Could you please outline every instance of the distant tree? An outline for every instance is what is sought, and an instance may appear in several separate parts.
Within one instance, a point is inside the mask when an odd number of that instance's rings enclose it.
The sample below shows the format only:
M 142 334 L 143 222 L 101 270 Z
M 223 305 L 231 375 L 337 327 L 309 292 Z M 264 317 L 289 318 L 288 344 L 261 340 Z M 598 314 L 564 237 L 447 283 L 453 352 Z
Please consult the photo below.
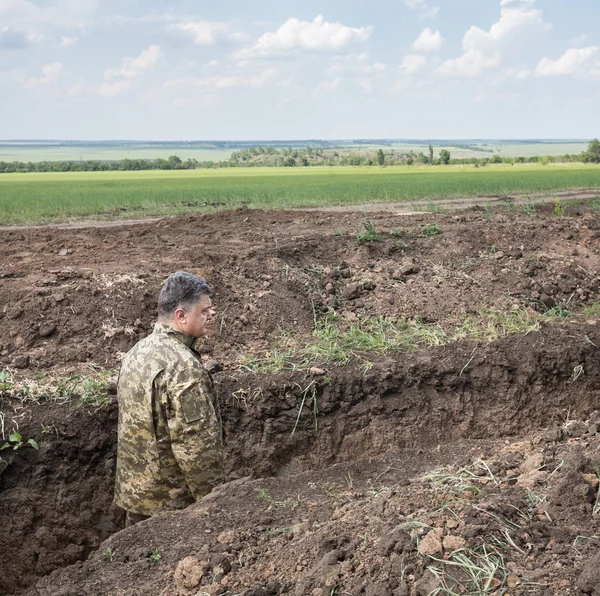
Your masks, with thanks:
M 428 148 L 429 154 L 429 164 L 433 164 L 434 162 L 434 152 L 433 148 L 431 144 L 430 143 Z
M 494 154 L 490 161 L 490 163 L 492 163 L 497 164 L 502 163 L 502 159 L 500 155 L 498 154 Z
M 384 165 L 385 160 L 385 156 L 383 150 L 380 148 L 377 152 L 376 158 L 379 165 L 382 166 Z
M 294 158 L 290 156 L 288 156 L 283 162 L 283 166 L 286 167 L 292 167 L 296 166 L 296 162 Z
M 600 163 L 600 142 L 598 139 L 594 139 L 589 142 L 587 151 L 583 155 L 583 161 L 586 162 L 596 163 Z
M 182 165 L 182 161 L 180 157 L 176 155 L 170 155 L 167 161 L 168 163 L 168 169 L 181 169 Z
M 442 149 L 439 155 L 441 163 L 447 166 L 450 162 L 451 155 L 449 151 L 445 149 Z
M 411 156 L 409 156 L 406 160 L 407 165 L 413 165 L 414 163 L 414 158 Z
M 302 166 L 307 167 L 309 164 L 308 158 L 306 156 L 302 156 L 301 161 Z

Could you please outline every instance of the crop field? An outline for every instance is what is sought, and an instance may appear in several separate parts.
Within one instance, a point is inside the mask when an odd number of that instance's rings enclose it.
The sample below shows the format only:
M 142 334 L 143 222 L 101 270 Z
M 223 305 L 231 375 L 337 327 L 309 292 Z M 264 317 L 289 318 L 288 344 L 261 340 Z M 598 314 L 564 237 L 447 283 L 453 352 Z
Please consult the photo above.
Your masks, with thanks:
M 103 216 L 132 216 L 183 213 L 200 209 L 209 210 L 246 206 L 250 208 L 290 208 L 334 206 L 374 202 L 435 201 L 440 199 L 510 195 L 528 195 L 578 189 L 587 190 L 600 188 L 600 167 L 594 165 L 563 164 L 545 166 L 521 165 L 509 166 L 503 165 L 474 168 L 470 166 L 399 167 L 391 168 L 275 168 L 177 171 L 51 173 L 7 174 L 0 177 L 0 222 L 7 224 Z

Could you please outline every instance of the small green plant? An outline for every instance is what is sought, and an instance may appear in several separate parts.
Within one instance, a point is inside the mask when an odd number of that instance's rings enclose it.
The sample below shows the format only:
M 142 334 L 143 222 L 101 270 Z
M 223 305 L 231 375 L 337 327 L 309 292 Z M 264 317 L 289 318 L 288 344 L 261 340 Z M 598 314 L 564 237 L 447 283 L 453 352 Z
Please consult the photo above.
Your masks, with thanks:
M 402 226 L 398 226 L 390 231 L 391 235 L 397 238 L 401 238 L 405 236 L 406 235 L 406 231 Z
M 558 199 L 554 201 L 554 207 L 552 213 L 553 216 L 558 217 L 564 217 L 567 206 L 562 203 L 559 199 Z
M 11 448 L 15 450 L 28 445 L 32 447 L 37 450 L 39 450 L 39 447 L 36 441 L 32 439 L 24 440 L 21 434 L 17 432 L 14 432 L 9 435 L 9 439 L 4 444 L 0 446 L 0 451 Z
M 375 242 L 380 240 L 374 225 L 370 220 L 365 220 L 363 224 L 364 231 L 357 233 L 357 240 L 359 244 L 363 244 L 369 242 Z
M 434 237 L 442 233 L 442 231 L 437 222 L 433 222 L 435 223 L 421 225 L 420 227 L 421 235 L 427 237 Z
M 7 371 L 0 371 L 0 394 L 3 394 L 9 392 L 13 389 L 13 384 L 11 374 Z
M 148 553 L 147 558 L 148 563 L 152 565 L 158 565 L 162 564 L 162 556 L 160 550 L 156 548 L 154 549 Z
M 593 303 L 585 308 L 583 312 L 584 316 L 600 316 L 600 304 L 598 303 Z
M 523 215 L 528 216 L 532 216 L 536 214 L 536 209 L 534 204 L 530 202 L 526 202 L 528 203 L 524 203 L 521 207 L 521 211 Z
M 286 503 L 282 501 L 278 501 L 271 496 L 266 489 L 262 488 L 256 489 L 257 498 L 266 502 L 268 506 L 268 510 L 280 507 L 285 507 Z
M 103 552 L 102 555 L 105 559 L 112 563 L 114 560 L 116 555 L 116 551 L 113 547 L 109 545 Z

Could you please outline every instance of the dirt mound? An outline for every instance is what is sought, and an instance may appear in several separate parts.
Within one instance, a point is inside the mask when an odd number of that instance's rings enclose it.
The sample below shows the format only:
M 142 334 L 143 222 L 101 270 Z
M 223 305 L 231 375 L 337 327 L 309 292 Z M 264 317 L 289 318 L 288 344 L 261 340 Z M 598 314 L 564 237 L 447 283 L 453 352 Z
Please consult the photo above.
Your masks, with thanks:
M 351 322 L 367 316 L 417 317 L 424 322 L 456 321 L 485 307 L 502 309 L 528 304 L 539 310 L 589 304 L 598 299 L 600 218 L 594 213 L 558 218 L 477 211 L 451 215 L 329 214 L 238 210 L 231 212 L 166 219 L 143 225 L 108 228 L 0 231 L 0 293 L 0 358 L 4 364 L 40 370 L 60 366 L 81 369 L 80 363 L 92 363 L 113 368 L 118 366 L 119 356 L 152 329 L 157 292 L 167 275 L 175 270 L 188 270 L 205 276 L 214 288 L 218 314 L 209 348 L 225 364 L 236 363 L 244 353 L 268 353 L 274 337 L 286 333 L 297 337 L 312 334 L 315 318 L 332 311 Z M 366 218 L 375 227 L 375 240 L 358 242 Z
M 468 594 L 486 584 L 498 594 L 595 594 L 597 573 L 592 555 L 598 547 L 599 381 L 600 216 L 592 208 L 569 206 L 568 217 L 550 217 L 551 209 L 509 209 L 422 215 L 240 211 L 169 219 L 131 226 L 85 229 L 41 229 L 1 231 L 0 357 L 7 372 L 0 379 L 0 431 L 9 448 L 0 452 L 0 525 L 15 546 L 0 564 L 0 594 L 187 594 L 415 596 L 445 589 Z M 78 399 L 89 375 L 118 367 L 120 355 L 151 330 L 159 286 L 170 272 L 180 269 L 202 274 L 213 284 L 218 312 L 205 352 L 215 369 L 224 418 L 229 483 L 184 512 L 163 515 L 121 532 L 122 515 L 112 504 L 117 411 L 113 394 L 91 409 Z M 251 359 L 272 358 L 282 346 L 298 350 L 314 339 L 315 323 L 331 320 L 349 330 L 367 320 L 406 322 L 432 332 L 433 340 L 390 354 L 351 351 L 347 367 L 326 361 L 252 373 Z M 492 343 L 476 317 L 521 315 L 532 318 L 553 309 L 554 315 L 516 334 L 508 328 Z M 16 383 L 42 384 L 56 376 L 62 384 L 61 393 L 15 391 Z M 439 340 L 441 331 L 455 328 L 454 342 Z

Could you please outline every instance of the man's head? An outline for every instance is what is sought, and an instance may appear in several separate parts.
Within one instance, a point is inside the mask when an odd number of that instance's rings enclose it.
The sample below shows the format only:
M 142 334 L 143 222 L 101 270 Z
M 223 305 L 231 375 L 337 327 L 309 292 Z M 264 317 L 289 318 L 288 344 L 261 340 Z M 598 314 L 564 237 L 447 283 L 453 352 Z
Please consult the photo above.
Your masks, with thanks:
M 158 306 L 158 320 L 193 337 L 198 337 L 206 333 L 206 324 L 213 316 L 211 296 L 212 292 L 206 282 L 194 275 L 183 272 L 176 272 L 169 276 L 162 288 L 159 295 Z

